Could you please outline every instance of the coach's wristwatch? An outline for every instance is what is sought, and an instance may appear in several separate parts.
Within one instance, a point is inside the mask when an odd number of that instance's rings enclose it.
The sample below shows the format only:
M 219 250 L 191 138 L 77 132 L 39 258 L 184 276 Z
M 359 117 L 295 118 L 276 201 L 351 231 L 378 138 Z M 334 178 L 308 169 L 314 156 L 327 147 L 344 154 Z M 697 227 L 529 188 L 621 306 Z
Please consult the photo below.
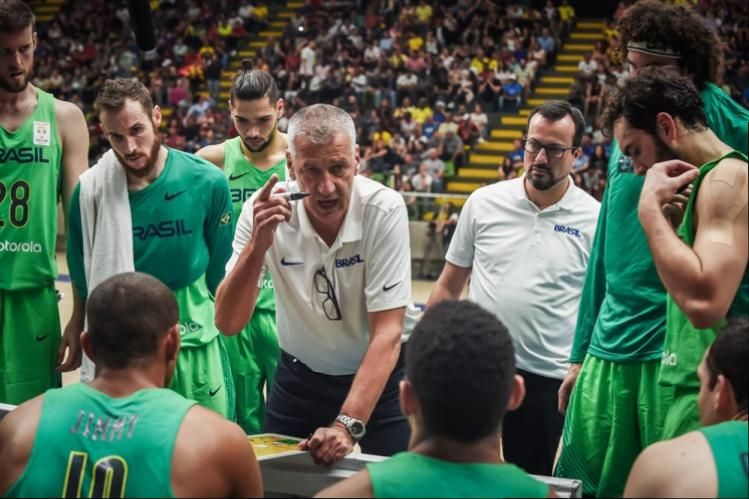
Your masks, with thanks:
M 336 417 L 336 421 L 342 424 L 346 429 L 353 439 L 358 442 L 366 433 L 366 427 L 364 423 L 359 420 L 346 415 L 341 414 Z

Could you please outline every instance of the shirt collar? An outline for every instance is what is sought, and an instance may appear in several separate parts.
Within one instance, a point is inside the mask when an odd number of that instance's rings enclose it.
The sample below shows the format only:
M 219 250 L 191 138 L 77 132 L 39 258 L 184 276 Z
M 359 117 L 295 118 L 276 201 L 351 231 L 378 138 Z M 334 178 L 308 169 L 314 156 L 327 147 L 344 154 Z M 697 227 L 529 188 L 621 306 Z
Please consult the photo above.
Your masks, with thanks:
M 554 205 L 547 207 L 546 210 L 550 208 L 556 207 L 567 210 L 572 210 L 574 207 L 576 192 L 574 181 L 570 174 L 570 181 L 567 189 L 561 200 Z M 535 205 L 528 197 L 525 188 L 526 173 L 520 179 L 513 187 L 513 198 L 520 200 L 525 200 L 529 203 Z

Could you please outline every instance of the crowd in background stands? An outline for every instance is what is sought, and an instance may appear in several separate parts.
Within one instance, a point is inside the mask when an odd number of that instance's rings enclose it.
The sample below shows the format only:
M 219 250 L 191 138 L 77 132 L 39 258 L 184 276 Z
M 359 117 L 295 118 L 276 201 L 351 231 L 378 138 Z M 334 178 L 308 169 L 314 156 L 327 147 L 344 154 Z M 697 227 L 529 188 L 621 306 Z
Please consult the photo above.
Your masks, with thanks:
M 308 0 L 277 39 L 269 37 L 254 59 L 253 65 L 274 75 L 286 104 L 285 120 L 297 109 L 313 102 L 328 102 L 345 108 L 355 119 L 362 148 L 362 171 L 401 191 L 442 192 L 447 177 L 467 161 L 466 146 L 473 146 L 487 138 L 491 116 L 498 112 L 516 110 L 532 90 L 538 73 L 552 64 L 561 42 L 573 27 L 575 11 L 566 0 L 548 0 L 543 10 L 533 10 L 518 4 L 485 0 L 458 0 L 434 3 L 423 0 L 332 1 Z M 163 129 L 165 144 L 189 152 L 235 135 L 225 106 L 219 106 L 220 78 L 243 38 L 266 29 L 279 4 L 242 1 L 163 0 L 152 2 L 159 40 L 156 52 L 142 58 L 133 38 L 126 2 L 89 1 L 84 3 L 67 1 L 52 22 L 38 27 L 40 36 L 35 75 L 37 84 L 82 107 L 89 118 L 96 93 L 106 77 L 138 77 L 148 85 L 157 105 L 171 110 Z M 622 1 L 605 29 L 606 37 L 579 65 L 580 72 L 568 98 L 586 113 L 589 125 L 574 175 L 576 183 L 600 200 L 605 184 L 610 140 L 602 135 L 597 122 L 605 96 L 625 77 L 626 69 L 619 50 L 615 22 L 627 4 Z M 747 8 L 732 0 L 702 0 L 698 5 L 724 40 L 726 56 L 726 90 L 746 105 L 749 98 L 749 28 L 728 12 L 744 12 Z M 497 168 L 499 180 L 522 174 L 522 143 L 516 140 L 514 149 Z M 94 119 L 90 119 L 92 162 L 108 147 Z M 424 208 L 416 198 L 407 197 L 412 215 L 419 217 Z
M 571 87 L 568 100 L 584 111 L 589 128 L 583 139 L 583 153 L 576 163 L 574 174 L 575 182 L 600 200 L 606 184 L 606 166 L 611 145 L 610 139 L 604 136 L 600 129 L 600 117 L 606 99 L 616 87 L 622 84 L 628 73 L 616 26 L 617 22 L 630 2 L 620 2 L 604 30 L 605 39 L 596 43 L 593 51 L 585 55 L 578 65 L 579 72 L 575 84 Z M 749 27 L 746 23 L 749 8 L 743 0 L 700 0 L 696 2 L 681 1 L 685 6 L 692 5 L 706 18 L 723 43 L 725 66 L 724 82 L 719 82 L 724 90 L 736 100 L 749 108 Z

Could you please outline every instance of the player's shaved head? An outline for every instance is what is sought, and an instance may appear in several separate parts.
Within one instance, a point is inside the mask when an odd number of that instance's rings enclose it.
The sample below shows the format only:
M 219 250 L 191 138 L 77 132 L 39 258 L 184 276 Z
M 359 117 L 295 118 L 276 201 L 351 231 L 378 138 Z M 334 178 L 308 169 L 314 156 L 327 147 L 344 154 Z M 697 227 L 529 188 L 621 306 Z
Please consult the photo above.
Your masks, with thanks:
M 448 438 L 463 442 L 473 442 L 498 432 L 511 396 L 515 372 L 515 356 L 512 340 L 505 326 L 491 313 L 472 302 L 447 300 L 428 309 L 410 337 L 406 351 L 406 377 L 410 382 L 422 409 L 424 429 L 428 435 Z
M 111 369 L 124 369 L 140 361 L 150 358 L 157 352 L 159 341 L 179 320 L 178 304 L 171 290 L 157 279 L 144 273 L 131 272 L 116 275 L 107 279 L 97 286 L 90 295 L 87 302 L 88 334 L 93 357 L 97 365 Z

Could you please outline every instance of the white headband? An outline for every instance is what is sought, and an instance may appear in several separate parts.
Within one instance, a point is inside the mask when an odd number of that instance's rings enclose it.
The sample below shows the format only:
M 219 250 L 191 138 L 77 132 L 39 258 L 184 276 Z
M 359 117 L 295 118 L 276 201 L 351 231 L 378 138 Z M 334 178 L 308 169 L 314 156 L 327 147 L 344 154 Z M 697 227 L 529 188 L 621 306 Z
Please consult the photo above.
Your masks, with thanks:
M 673 59 L 680 59 L 681 55 L 674 50 L 668 47 L 651 45 L 647 42 L 642 42 L 630 41 L 627 45 L 627 49 L 630 51 L 638 52 L 650 55 Z

